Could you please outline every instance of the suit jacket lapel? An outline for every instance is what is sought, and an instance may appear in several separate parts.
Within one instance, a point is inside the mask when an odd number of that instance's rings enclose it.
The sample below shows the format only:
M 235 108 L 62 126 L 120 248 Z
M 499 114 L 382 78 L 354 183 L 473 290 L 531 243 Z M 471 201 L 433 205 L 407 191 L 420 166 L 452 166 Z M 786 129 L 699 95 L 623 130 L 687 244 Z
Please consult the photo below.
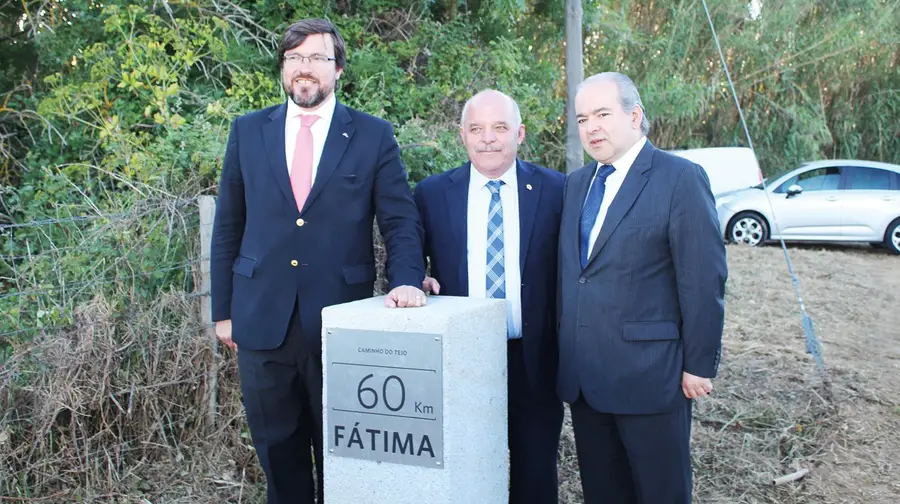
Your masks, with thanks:
M 272 110 L 269 116 L 270 122 L 264 125 L 262 129 L 262 134 L 269 166 L 273 173 L 276 183 L 282 191 L 285 197 L 290 203 L 292 208 L 296 208 L 296 203 L 291 186 L 288 170 L 285 151 L 285 123 L 287 103 Z
M 468 295 L 469 288 L 468 283 L 467 224 L 468 194 L 470 178 L 470 163 L 466 163 L 450 175 L 450 184 L 445 191 L 448 213 L 446 217 L 451 229 L 451 243 L 457 247 L 457 253 L 453 255 L 459 258 L 458 279 L 463 295 Z
M 541 189 L 541 178 L 536 173 L 532 166 L 517 160 L 516 164 L 517 174 L 520 232 L 519 248 L 520 266 L 520 271 L 523 271 L 529 247 L 530 239 L 532 232 Z
M 317 169 L 315 181 L 312 187 L 301 214 L 307 210 L 321 192 L 340 161 L 348 146 L 355 130 L 352 124 L 352 119 L 346 107 L 340 103 L 336 103 L 332 119 Z
M 654 148 L 648 139 L 633 163 L 620 188 L 609 208 L 599 234 L 589 258 L 587 266 L 596 258 L 624 217 L 633 205 L 648 181 L 645 172 L 651 168 Z

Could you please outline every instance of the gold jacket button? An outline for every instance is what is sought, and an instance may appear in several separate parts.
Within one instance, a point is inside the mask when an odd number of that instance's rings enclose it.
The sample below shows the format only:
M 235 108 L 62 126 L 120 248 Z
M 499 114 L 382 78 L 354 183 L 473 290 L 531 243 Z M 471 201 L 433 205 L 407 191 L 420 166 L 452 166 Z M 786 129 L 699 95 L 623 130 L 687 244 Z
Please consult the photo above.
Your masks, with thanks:
M 305 222 L 304 219 L 300 218 L 299 217 L 296 221 L 296 225 L 299 227 L 300 227 L 304 226 Z
M 298 261 L 296 260 L 292 260 L 291 263 L 291 265 L 295 267 L 298 266 Z

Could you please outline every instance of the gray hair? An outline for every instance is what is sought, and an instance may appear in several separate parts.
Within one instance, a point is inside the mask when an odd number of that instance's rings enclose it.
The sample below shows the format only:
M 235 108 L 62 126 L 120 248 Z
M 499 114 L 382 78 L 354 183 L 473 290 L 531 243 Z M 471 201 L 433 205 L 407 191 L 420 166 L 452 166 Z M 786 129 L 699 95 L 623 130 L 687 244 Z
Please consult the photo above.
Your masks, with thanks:
M 502 92 L 492 89 L 484 89 L 471 97 L 465 102 L 460 118 L 460 126 L 464 128 L 464 120 L 468 111 L 470 104 L 478 98 L 486 94 L 498 94 L 506 98 L 512 105 L 515 123 L 513 128 L 518 128 L 522 123 L 521 113 L 518 105 L 514 99 Z
M 625 112 L 629 112 L 633 110 L 635 106 L 640 107 L 643 113 L 640 128 L 644 136 L 648 135 L 650 130 L 650 123 L 647 117 L 646 110 L 643 104 L 636 86 L 630 78 L 623 74 L 616 72 L 604 72 L 590 76 L 586 79 L 578 86 L 577 91 L 580 92 L 584 86 L 591 83 L 605 81 L 612 81 L 616 83 L 619 92 L 620 104 Z

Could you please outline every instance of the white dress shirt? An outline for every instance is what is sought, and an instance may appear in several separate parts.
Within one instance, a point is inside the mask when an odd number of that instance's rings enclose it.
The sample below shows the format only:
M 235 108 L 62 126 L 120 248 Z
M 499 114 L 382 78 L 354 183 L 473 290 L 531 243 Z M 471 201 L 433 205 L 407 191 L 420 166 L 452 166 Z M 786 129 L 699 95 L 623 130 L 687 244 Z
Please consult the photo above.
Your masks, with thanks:
M 521 275 L 519 263 L 520 249 L 520 230 L 516 167 L 515 160 L 512 165 L 499 179 L 504 182 L 500 190 L 500 194 L 503 216 L 504 267 L 505 275 L 505 293 L 507 302 L 508 338 L 521 338 L 522 317 L 521 312 Z M 470 168 L 470 179 L 467 210 L 467 245 L 469 296 L 476 298 L 486 298 L 486 275 L 488 214 L 492 191 L 486 186 L 490 179 L 479 173 L 472 164 Z
M 304 111 L 290 99 L 287 100 L 287 111 L 285 123 L 285 152 L 288 172 L 290 176 L 297 135 L 301 127 L 301 120 L 299 116 L 305 114 L 312 114 L 320 117 L 310 128 L 313 138 L 313 158 L 311 187 L 314 185 L 319 164 L 336 104 L 334 93 L 321 104 L 319 108 L 313 112 Z
M 599 235 L 608 210 L 611 204 L 618 192 L 627 174 L 636 158 L 646 143 L 646 137 L 642 136 L 640 140 L 619 159 L 612 164 L 615 169 L 615 171 L 607 177 L 606 181 L 604 194 L 597 218 L 592 228 L 590 235 L 590 247 L 588 253 L 588 258 L 592 254 L 594 246 Z M 596 172 L 603 163 L 598 163 L 594 176 L 591 181 L 591 187 L 596 180 Z M 590 193 L 590 185 L 587 192 Z

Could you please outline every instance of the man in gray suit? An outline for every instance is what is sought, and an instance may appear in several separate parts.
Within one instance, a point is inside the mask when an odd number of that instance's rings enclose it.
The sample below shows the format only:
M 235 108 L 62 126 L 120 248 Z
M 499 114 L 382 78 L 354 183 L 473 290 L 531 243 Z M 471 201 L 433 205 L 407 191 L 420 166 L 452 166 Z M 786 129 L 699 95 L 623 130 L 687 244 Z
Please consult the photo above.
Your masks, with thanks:
M 719 363 L 724 317 L 724 288 L 727 276 L 726 258 L 708 178 L 700 166 L 655 148 L 646 138 L 650 128 L 637 89 L 629 78 L 616 72 L 591 76 L 580 85 L 576 100 L 577 121 L 583 146 L 595 161 L 569 175 L 566 184 L 560 236 L 559 263 L 559 359 L 557 391 L 562 399 L 570 403 L 585 504 L 681 504 L 691 502 L 692 485 L 690 447 L 691 399 L 710 394 Z

